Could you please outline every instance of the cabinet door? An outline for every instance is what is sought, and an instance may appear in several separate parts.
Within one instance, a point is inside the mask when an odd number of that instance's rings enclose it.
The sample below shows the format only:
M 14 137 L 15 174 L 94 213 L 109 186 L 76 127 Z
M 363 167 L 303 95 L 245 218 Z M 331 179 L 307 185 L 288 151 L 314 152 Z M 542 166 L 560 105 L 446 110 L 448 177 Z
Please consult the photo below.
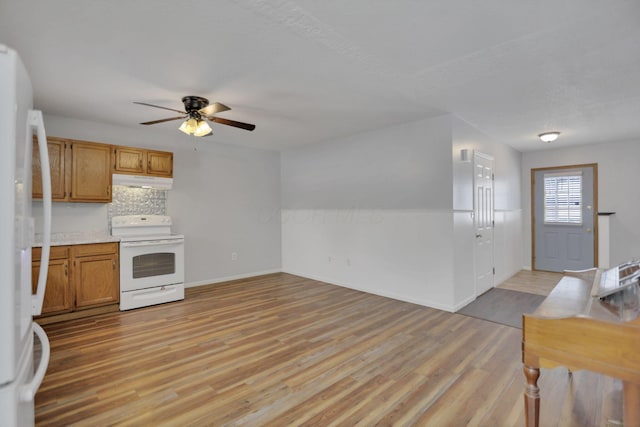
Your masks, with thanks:
M 98 202 L 111 202 L 111 174 L 110 163 L 111 151 L 110 146 L 104 144 L 71 142 L 71 148 L 72 166 L 70 181 L 71 179 L 71 186 L 70 201 Z
M 45 295 L 41 315 L 71 311 L 72 307 L 73 309 L 71 291 L 69 284 L 69 259 L 57 259 L 49 262 Z M 34 262 L 32 265 L 32 292 L 36 292 L 38 277 L 40 269 L 40 262 Z
M 75 304 L 76 308 L 84 308 L 94 306 L 104 305 L 119 302 L 119 275 L 118 256 L 115 254 L 106 254 L 82 257 L 75 257 L 73 261 L 75 293 L 76 297 Z
M 113 152 L 114 156 L 114 173 L 137 174 L 143 174 L 145 171 L 145 150 L 127 147 L 116 147 Z
M 55 246 L 51 248 L 49 265 L 48 269 L 46 290 L 41 315 L 53 314 L 71 311 L 73 307 L 73 297 L 69 277 L 70 276 L 69 269 L 68 247 Z M 33 262 L 32 265 L 32 293 L 36 292 L 37 285 L 40 269 L 40 264 L 41 248 L 33 248 L 32 253 Z
M 147 174 L 152 175 L 168 177 L 172 177 L 173 159 L 173 154 L 170 152 L 147 151 Z
M 56 138 L 48 138 L 47 142 L 49 159 L 51 172 L 51 184 L 52 200 L 64 201 L 66 197 L 65 184 L 65 140 Z M 34 199 L 42 199 L 42 182 L 40 157 L 38 145 L 36 137 L 34 137 L 32 163 L 32 195 Z

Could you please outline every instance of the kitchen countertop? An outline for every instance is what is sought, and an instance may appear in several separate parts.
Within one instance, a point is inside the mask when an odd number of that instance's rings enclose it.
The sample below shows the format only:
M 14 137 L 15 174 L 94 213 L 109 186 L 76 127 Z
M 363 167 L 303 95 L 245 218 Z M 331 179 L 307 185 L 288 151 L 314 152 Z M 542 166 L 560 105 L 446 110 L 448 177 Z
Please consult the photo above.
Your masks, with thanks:
M 69 232 L 51 233 L 51 246 L 61 246 L 86 244 L 112 242 L 119 242 L 120 238 L 116 236 L 111 236 L 109 233 L 92 231 L 93 232 Z M 35 238 L 34 247 L 42 247 L 42 234 L 36 234 Z

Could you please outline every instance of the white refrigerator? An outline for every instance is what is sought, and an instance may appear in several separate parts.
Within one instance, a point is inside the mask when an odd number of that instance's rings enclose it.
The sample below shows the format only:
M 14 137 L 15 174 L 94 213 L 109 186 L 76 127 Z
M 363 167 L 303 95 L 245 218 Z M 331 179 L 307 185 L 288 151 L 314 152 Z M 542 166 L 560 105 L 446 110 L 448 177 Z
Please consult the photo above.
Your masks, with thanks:
M 32 86 L 25 68 L 18 55 L 14 50 L 0 44 L 0 379 L 0 425 L 11 427 L 34 426 L 34 396 L 42 381 L 48 365 L 50 350 L 47 336 L 40 326 L 33 322 L 33 315 L 40 314 L 45 291 L 49 253 L 51 218 L 51 193 L 48 155 L 42 113 L 32 109 L 33 97 Z M 43 232 L 42 261 L 36 293 L 32 293 L 31 272 L 31 249 L 35 235 L 31 204 L 31 166 L 34 134 L 38 136 L 38 148 L 41 158 L 43 182 Z M 41 343 L 40 357 L 34 361 L 34 333 Z

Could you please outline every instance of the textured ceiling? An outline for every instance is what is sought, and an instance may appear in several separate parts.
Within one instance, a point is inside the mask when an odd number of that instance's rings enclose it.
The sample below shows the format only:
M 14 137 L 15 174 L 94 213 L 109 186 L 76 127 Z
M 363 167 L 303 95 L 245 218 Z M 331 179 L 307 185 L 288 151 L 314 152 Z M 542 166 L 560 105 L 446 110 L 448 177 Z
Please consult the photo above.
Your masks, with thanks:
M 279 149 L 322 141 L 445 113 L 454 113 L 495 140 L 525 151 L 548 148 L 535 137 L 541 131 L 558 130 L 563 134 L 553 147 L 633 139 L 640 142 L 640 1 L 596 0 L 443 0 L 435 1 L 399 0 L 302 1 L 268 0 L 132 0 L 125 2 L 101 0 L 0 0 L 0 42 L 19 50 L 34 83 L 36 107 L 50 114 L 128 126 L 174 115 L 170 112 L 132 104 L 139 101 L 181 109 L 181 96 L 198 95 L 224 103 L 233 109 L 218 116 L 257 124 L 254 133 L 214 124 L 214 136 L 209 140 L 260 148 Z M 149 132 L 173 132 L 187 139 L 176 130 L 179 121 L 151 126 Z

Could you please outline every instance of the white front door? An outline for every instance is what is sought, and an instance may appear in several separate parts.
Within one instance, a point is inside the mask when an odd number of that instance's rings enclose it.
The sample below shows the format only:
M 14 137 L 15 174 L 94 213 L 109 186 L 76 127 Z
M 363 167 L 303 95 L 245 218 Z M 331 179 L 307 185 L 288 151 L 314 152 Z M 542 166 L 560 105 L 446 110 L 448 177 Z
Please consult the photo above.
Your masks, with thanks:
M 474 156 L 474 217 L 475 239 L 474 257 L 475 261 L 475 288 L 477 296 L 494 287 L 494 259 L 493 255 L 494 233 L 494 198 L 493 157 L 475 151 Z

